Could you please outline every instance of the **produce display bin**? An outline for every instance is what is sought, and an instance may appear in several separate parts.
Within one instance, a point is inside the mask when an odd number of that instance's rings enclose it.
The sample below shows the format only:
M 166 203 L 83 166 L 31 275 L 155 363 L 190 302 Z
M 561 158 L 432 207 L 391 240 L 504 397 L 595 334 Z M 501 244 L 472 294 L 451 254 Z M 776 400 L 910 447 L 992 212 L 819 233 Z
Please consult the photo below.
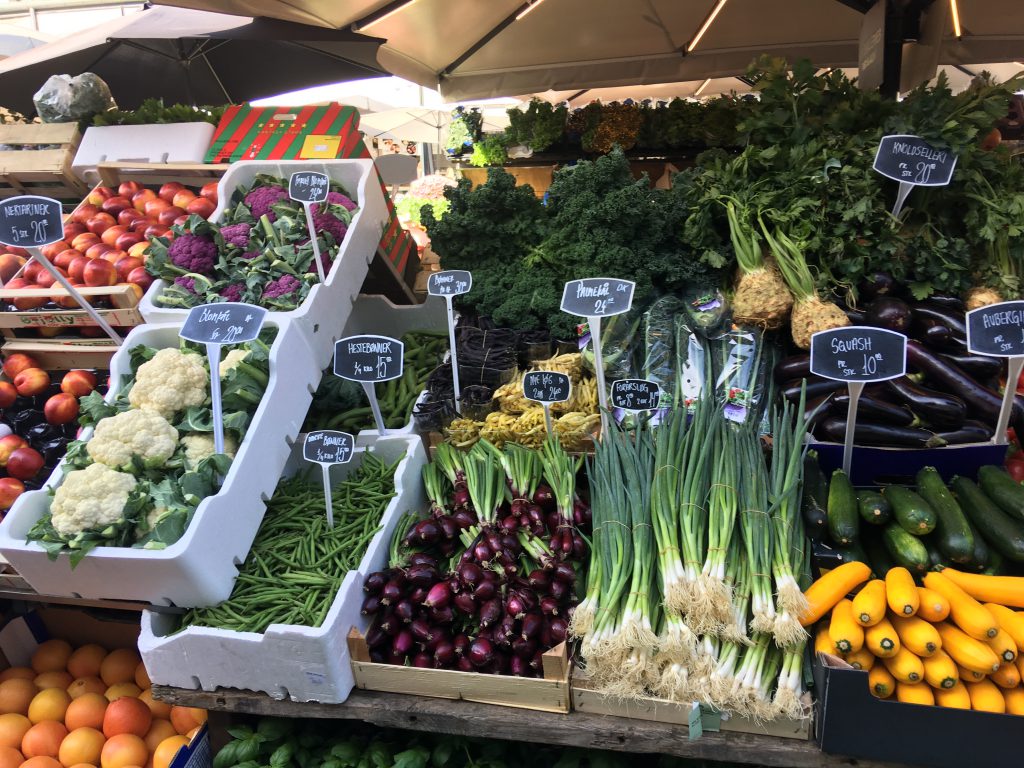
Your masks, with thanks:
M 63 201 L 79 200 L 86 191 L 85 185 L 77 178 L 72 169 L 73 159 L 81 141 L 81 135 L 77 122 L 67 123 L 23 123 L 0 124 L 0 144 L 18 148 L 0 150 L 0 199 L 28 194 L 45 196 Z M 49 149 L 36 149 L 41 146 L 57 146 Z
M 188 163 L 201 163 L 213 137 L 215 127 L 208 122 L 199 121 L 184 123 L 104 126 L 91 126 L 85 130 L 71 168 L 78 177 L 91 184 L 97 184 L 101 180 L 96 166 L 105 162 Z
M 202 500 L 182 538 L 162 551 L 100 546 L 89 553 L 72 571 L 67 554 L 52 562 L 40 544 L 24 540 L 30 528 L 49 510 L 50 498 L 46 489 L 23 493 L 0 524 L 0 552 L 33 589 L 42 594 L 95 599 L 130 600 L 190 607 L 216 604 L 229 596 L 238 568 L 250 548 L 277 480 L 291 453 L 291 443 L 299 431 L 320 374 L 306 340 L 292 325 L 270 318 L 265 323 L 279 331 L 271 348 L 269 384 L 219 493 Z M 140 344 L 161 348 L 179 346 L 179 325 L 144 325 L 133 330 L 111 362 L 111 386 L 106 399 L 112 401 L 130 373 L 129 349 Z M 55 484 L 62 479 L 62 463 L 48 482 Z M 81 437 L 86 440 L 92 431 L 86 430 Z
M 217 208 L 210 220 L 219 221 L 230 202 L 237 186 L 251 184 L 258 174 L 270 174 L 286 180 L 296 170 L 320 171 L 342 185 L 359 207 L 349 226 L 324 283 L 314 286 L 301 306 L 289 312 L 270 311 L 268 316 L 296 325 L 308 341 L 319 370 L 327 367 L 333 355 L 333 342 L 341 337 L 343 327 L 375 254 L 388 218 L 388 211 L 372 160 L 351 159 L 321 161 L 243 161 L 232 165 L 220 180 Z M 140 310 L 147 322 L 183 322 L 189 310 L 160 307 L 155 301 L 164 289 L 164 281 L 157 280 L 140 303 Z
M 989 443 L 980 443 L 921 449 L 854 446 L 850 478 L 855 487 L 874 487 L 885 484 L 916 484 L 915 476 L 920 469 L 927 466 L 935 467 L 944 480 L 948 482 L 955 475 L 975 477 L 979 468 L 989 464 L 1002 465 L 1008 446 Z M 838 443 L 812 441 L 809 448 L 818 452 L 819 463 L 826 476 L 830 476 L 833 471 L 842 467 L 843 445 Z
M 355 684 L 345 642 L 345 630 L 354 625 L 365 628 L 369 622 L 359 614 L 364 595 L 362 586 L 365 576 L 386 566 L 391 536 L 401 516 L 407 511 L 425 508 L 426 502 L 420 477 L 427 456 L 421 442 L 413 437 L 390 436 L 376 440 L 371 450 L 389 463 L 402 459 L 395 472 L 395 495 L 382 515 L 381 529 L 371 541 L 358 569 L 347 573 L 321 628 L 273 624 L 263 634 L 238 632 L 208 627 L 191 627 L 176 633 L 177 616 L 144 610 L 139 648 L 153 683 L 209 691 L 222 687 L 262 691 L 277 699 L 331 703 L 343 702 Z M 339 481 L 357 468 L 368 447 L 358 446 L 350 464 L 332 466 L 332 479 Z M 282 476 L 287 477 L 312 465 L 302 459 L 301 442 L 297 442 Z

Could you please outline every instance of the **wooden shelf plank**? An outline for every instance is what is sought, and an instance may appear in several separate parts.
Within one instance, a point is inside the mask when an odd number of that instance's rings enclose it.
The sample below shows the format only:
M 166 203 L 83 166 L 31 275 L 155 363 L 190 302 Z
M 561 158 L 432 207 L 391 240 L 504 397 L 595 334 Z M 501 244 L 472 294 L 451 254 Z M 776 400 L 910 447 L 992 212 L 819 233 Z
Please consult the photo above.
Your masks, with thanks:
M 360 720 L 382 727 L 442 733 L 638 753 L 663 754 L 702 760 L 794 768 L 899 768 L 893 764 L 823 754 L 814 742 L 732 732 L 706 732 L 701 738 L 689 742 L 685 728 L 654 722 L 578 712 L 562 715 L 459 701 L 358 690 L 354 690 L 344 704 L 332 705 L 275 700 L 263 694 L 225 689 L 209 692 L 154 686 L 154 698 L 173 704 L 246 714 L 281 717 Z

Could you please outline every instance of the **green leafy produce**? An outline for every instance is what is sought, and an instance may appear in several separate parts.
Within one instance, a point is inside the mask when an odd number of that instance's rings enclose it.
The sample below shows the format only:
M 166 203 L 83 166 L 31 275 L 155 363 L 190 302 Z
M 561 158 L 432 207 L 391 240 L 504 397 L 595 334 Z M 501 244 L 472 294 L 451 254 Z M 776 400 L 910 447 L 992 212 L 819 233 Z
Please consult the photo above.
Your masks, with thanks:
M 490 135 L 474 143 L 473 150 L 469 163 L 476 167 L 503 165 L 507 159 L 505 148 L 505 143 L 500 136 Z
M 448 209 L 450 203 L 444 199 L 436 200 L 406 195 L 399 198 L 395 203 L 396 210 L 400 218 L 407 218 L 414 224 L 418 225 L 422 224 L 421 212 L 424 206 L 430 207 L 434 219 L 440 219 Z
M 217 125 L 227 107 L 221 106 L 194 106 L 182 104 L 165 105 L 162 99 L 152 98 L 144 100 L 137 110 L 114 110 L 97 113 L 92 120 L 92 124 L 96 126 L 154 124 L 193 122 L 207 122 Z
M 524 145 L 536 152 L 543 152 L 562 140 L 569 109 L 563 105 L 556 106 L 534 97 L 525 110 L 514 108 L 507 111 L 510 124 L 503 137 L 505 146 Z

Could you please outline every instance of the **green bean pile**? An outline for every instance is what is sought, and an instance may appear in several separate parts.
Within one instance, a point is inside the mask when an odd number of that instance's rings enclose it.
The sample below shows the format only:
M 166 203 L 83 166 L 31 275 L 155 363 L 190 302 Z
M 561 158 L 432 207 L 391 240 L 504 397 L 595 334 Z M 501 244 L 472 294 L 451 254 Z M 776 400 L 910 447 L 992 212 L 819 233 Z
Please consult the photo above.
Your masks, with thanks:
M 263 633 L 271 624 L 288 624 L 315 627 L 321 626 L 347 573 L 357 567 L 370 541 L 380 528 L 381 517 L 394 493 L 394 474 L 399 461 L 390 466 L 370 452 L 365 452 L 360 466 L 332 489 L 334 528 L 328 528 L 320 473 L 298 476 L 281 481 L 268 505 L 265 517 L 248 556 L 241 569 L 230 598 L 217 606 L 191 609 L 183 615 L 182 628 L 192 625 L 216 627 L 241 632 Z

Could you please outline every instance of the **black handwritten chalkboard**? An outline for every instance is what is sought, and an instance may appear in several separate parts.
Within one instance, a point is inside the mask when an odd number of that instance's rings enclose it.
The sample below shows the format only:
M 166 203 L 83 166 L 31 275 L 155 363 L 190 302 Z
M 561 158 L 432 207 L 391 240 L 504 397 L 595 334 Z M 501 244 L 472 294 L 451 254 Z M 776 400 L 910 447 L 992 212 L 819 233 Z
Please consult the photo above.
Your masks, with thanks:
M 628 411 L 644 411 L 657 409 L 660 403 L 661 389 L 657 383 L 649 380 L 639 379 L 621 379 L 613 382 L 611 386 L 611 403 L 613 407 Z
M 876 382 L 903 376 L 906 370 L 906 335 L 885 329 L 865 326 L 849 326 L 815 333 L 811 338 L 810 367 L 812 373 L 829 379 L 850 382 Z
M 986 306 L 967 312 L 967 346 L 970 353 L 1001 357 L 1011 357 L 1024 356 L 1024 301 L 1009 301 Z
M 322 464 L 341 464 L 348 463 L 353 457 L 355 446 L 355 440 L 352 434 L 339 431 L 329 430 L 308 432 L 303 447 L 303 456 L 306 461 Z
M 618 315 L 627 312 L 631 307 L 635 282 L 613 278 L 586 278 L 567 282 L 564 287 L 560 309 L 566 313 L 583 317 L 597 317 Z
M 944 186 L 950 183 L 958 158 L 947 150 L 936 149 L 918 136 L 908 135 L 887 135 L 880 140 L 873 165 L 874 170 L 884 176 L 896 181 L 921 186 Z
M 431 273 L 428 278 L 427 293 L 432 296 L 455 296 L 467 293 L 472 289 L 472 273 L 466 270 L 447 270 L 439 272 Z
M 61 240 L 63 236 L 62 211 L 59 201 L 40 196 L 24 195 L 9 198 L 0 202 L 0 244 L 24 248 L 29 247 L 41 247 Z
M 182 338 L 199 343 L 236 344 L 254 340 L 259 334 L 268 311 L 264 308 L 244 303 L 225 302 L 202 305 L 192 308 L 179 334 Z
M 334 374 L 348 380 L 371 383 L 388 381 L 402 377 L 404 344 L 400 341 L 386 336 L 360 335 L 338 340 L 335 344 Z
M 289 196 L 294 200 L 306 203 L 318 203 L 326 201 L 330 186 L 330 179 L 326 174 L 312 171 L 299 171 L 292 174 L 289 179 Z
M 563 402 L 569 400 L 571 393 L 571 380 L 568 375 L 552 371 L 533 371 L 525 374 L 523 380 L 523 390 L 525 398 L 534 402 L 547 403 Z

